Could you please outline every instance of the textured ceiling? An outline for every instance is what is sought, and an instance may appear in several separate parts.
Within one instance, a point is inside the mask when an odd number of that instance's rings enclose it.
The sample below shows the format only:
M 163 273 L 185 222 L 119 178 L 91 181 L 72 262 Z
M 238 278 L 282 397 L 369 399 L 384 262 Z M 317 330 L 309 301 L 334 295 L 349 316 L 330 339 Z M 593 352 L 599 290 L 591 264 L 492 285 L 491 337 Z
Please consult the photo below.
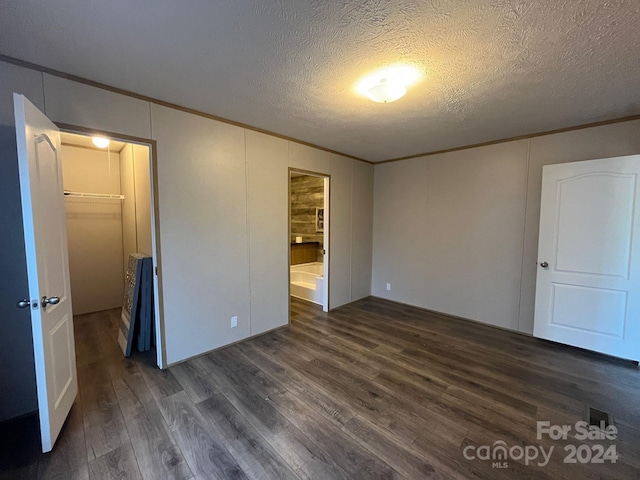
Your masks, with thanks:
M 252 1 L 75 0 L 0 0 L 0 53 L 124 89 L 205 112 L 369 160 L 376 161 L 549 130 L 640 113 L 640 0 L 609 0 L 385 1 L 256 0 Z M 423 68 L 425 76 L 403 99 L 391 104 L 376 104 L 354 93 L 354 84 L 369 71 L 402 61 Z

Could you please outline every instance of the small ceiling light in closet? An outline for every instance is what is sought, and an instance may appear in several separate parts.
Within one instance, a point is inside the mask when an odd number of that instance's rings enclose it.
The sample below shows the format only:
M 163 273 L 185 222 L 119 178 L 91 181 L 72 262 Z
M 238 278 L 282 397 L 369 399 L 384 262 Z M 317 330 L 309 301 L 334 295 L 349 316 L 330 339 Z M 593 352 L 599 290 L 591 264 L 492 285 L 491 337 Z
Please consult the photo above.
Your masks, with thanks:
M 106 148 L 110 145 L 110 140 L 104 137 L 94 136 L 93 138 L 92 136 L 92 141 L 95 146 L 99 148 Z
M 366 96 L 376 103 L 389 103 L 397 100 L 404 96 L 407 91 L 407 87 L 418 81 L 421 76 L 419 70 L 413 67 L 404 65 L 396 65 L 379 70 L 371 74 L 364 78 L 357 84 L 356 89 L 359 93 Z

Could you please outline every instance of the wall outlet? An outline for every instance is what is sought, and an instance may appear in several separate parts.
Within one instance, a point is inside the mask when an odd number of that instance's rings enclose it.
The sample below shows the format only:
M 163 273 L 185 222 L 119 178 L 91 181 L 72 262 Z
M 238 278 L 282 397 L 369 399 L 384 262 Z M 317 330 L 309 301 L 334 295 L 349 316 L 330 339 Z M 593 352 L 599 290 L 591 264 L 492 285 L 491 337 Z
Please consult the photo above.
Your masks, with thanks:
M 233 328 L 237 327 L 238 318 L 237 316 L 233 316 L 232 318 L 231 316 L 231 324 L 230 322 L 231 328 Z
M 391 291 L 391 283 L 386 283 L 386 289 L 387 291 Z

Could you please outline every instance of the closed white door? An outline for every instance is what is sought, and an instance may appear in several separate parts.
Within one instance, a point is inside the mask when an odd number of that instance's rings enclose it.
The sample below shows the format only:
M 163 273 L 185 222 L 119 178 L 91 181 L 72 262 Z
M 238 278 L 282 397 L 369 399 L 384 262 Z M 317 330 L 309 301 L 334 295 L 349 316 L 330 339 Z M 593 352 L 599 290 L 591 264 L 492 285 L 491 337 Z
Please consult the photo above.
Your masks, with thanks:
M 14 102 L 17 144 L 29 291 L 28 296 L 19 302 L 20 307 L 30 309 L 31 316 L 42 449 L 44 453 L 52 449 L 78 392 L 71 301 L 61 162 L 60 157 L 60 134 L 54 124 L 22 95 L 14 94 Z
M 534 330 L 534 336 L 627 359 L 640 360 L 640 199 L 638 179 L 640 172 L 640 155 L 544 166 L 543 175 Z

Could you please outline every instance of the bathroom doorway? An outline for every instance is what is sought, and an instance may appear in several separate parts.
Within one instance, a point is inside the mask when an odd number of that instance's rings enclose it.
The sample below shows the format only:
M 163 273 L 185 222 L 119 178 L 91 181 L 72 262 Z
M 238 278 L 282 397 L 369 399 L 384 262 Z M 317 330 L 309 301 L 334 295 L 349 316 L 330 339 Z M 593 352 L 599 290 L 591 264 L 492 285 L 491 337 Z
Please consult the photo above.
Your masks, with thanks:
M 330 295 L 329 288 L 329 250 L 330 208 L 330 176 L 321 173 L 289 168 L 289 289 L 290 297 L 321 305 L 324 312 L 328 312 Z

